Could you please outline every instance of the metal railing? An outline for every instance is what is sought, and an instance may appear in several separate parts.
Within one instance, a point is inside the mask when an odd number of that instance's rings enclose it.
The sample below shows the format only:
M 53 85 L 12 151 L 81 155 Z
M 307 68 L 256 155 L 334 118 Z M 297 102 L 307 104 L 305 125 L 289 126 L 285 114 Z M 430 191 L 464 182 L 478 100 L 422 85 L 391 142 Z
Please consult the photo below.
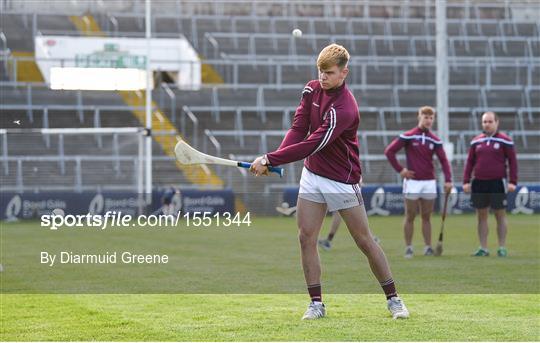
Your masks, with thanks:
M 145 129 L 136 127 L 130 128 L 63 128 L 29 129 L 0 129 L 1 154 L 0 159 L 3 168 L 2 183 L 2 191 L 21 191 L 47 189 L 70 189 L 79 192 L 86 189 L 106 188 L 111 189 L 128 189 L 143 192 L 142 186 L 144 151 L 143 144 Z M 169 162 L 174 165 L 175 157 L 157 154 L 152 157 L 153 162 Z M 176 136 L 176 131 L 154 131 L 153 136 Z M 98 147 L 97 137 L 108 137 L 106 149 Z M 67 136 L 76 136 L 68 140 Z M 37 141 L 30 137 L 39 137 Z
M 265 122 L 265 111 L 269 106 L 265 105 L 273 102 L 265 98 L 265 94 L 269 91 L 282 91 L 286 94 L 292 97 L 290 103 L 295 105 L 297 104 L 296 95 L 305 86 L 302 84 L 284 84 L 279 86 L 273 85 L 250 84 L 232 85 L 222 84 L 224 85 L 213 85 L 207 88 L 212 90 L 212 99 L 210 108 L 216 121 L 219 122 L 219 112 L 221 107 L 219 101 L 219 95 L 215 96 L 221 90 L 249 90 L 256 91 L 256 110 Z M 493 91 L 506 92 L 519 92 L 520 100 L 520 105 L 513 108 L 520 108 L 535 107 L 536 105 L 531 103 L 532 93 L 540 91 L 540 85 L 527 86 L 525 85 L 492 85 L 488 86 L 466 85 L 450 85 L 449 91 L 468 91 L 476 97 L 476 105 L 467 107 L 482 107 L 486 108 L 494 106 L 489 99 L 501 99 L 501 95 L 495 98 L 487 97 Z M 402 92 L 423 92 L 434 93 L 434 86 L 426 85 L 371 85 L 353 84 L 348 87 L 353 92 L 384 91 L 388 93 L 388 103 L 398 109 L 402 107 Z M 529 111 L 529 118 L 531 118 L 533 110 Z M 283 108 L 287 108 L 291 106 L 280 106 Z M 408 99 L 411 95 L 405 94 Z M 242 106 L 239 100 L 239 105 L 234 107 Z M 514 99 L 513 96 L 507 99 Z M 231 108 L 224 106 L 229 110 Z
M 242 56 L 238 55 L 234 56 L 223 55 L 221 60 L 208 60 L 204 63 L 211 65 L 220 72 L 228 84 L 236 85 L 240 84 L 240 76 L 246 73 L 255 72 L 260 75 L 261 83 L 267 83 L 279 85 L 284 84 L 284 76 L 300 67 L 308 69 L 313 79 L 317 77 L 317 73 L 315 61 L 311 59 L 307 60 L 296 61 L 268 58 L 254 61 L 249 59 L 247 55 Z M 513 73 L 513 80 L 509 83 L 517 85 L 521 84 L 534 85 L 533 73 L 536 68 L 540 68 L 540 57 L 532 60 L 517 59 L 505 60 L 478 58 L 464 60 L 460 58 L 450 59 L 450 64 L 454 67 L 449 74 L 452 80 L 452 71 L 456 73 L 464 69 L 470 72 L 474 77 L 474 84 L 478 85 L 483 84 L 490 86 L 492 82 L 492 76 L 499 68 L 514 69 L 508 74 Z M 378 73 L 381 68 L 392 68 L 392 80 L 397 84 L 408 85 L 412 80 L 411 71 L 430 70 L 434 76 L 436 65 L 434 59 L 395 57 L 397 58 L 363 59 L 352 59 L 349 65 L 351 83 L 359 83 L 363 85 L 384 83 L 372 79 L 368 81 L 368 68 L 371 68 Z M 433 76 L 433 80 L 422 79 L 423 84 L 435 84 Z M 480 82 L 480 74 L 484 75 L 484 83 Z M 525 69 L 525 78 L 520 74 Z M 306 77 L 304 72 L 301 77 Z
M 85 113 L 89 112 L 92 113 L 93 119 L 92 121 L 94 128 L 101 128 L 101 114 L 103 111 L 126 112 L 132 113 L 130 112 L 137 110 L 144 110 L 144 107 L 118 106 L 102 105 L 104 106 L 74 104 L 76 105 L 57 105 L 53 104 L 43 105 L 38 105 L 32 104 L 31 97 L 27 97 L 27 103 L 10 104 L 6 103 L 0 105 L 0 110 L 17 110 L 26 111 L 28 120 L 30 123 L 34 123 L 34 114 L 41 112 L 43 121 L 43 128 L 48 128 L 50 124 L 50 120 L 49 111 L 62 111 L 75 113 L 80 124 L 84 122 Z
M 261 83 L 274 84 L 278 86 L 287 82 L 286 77 L 292 70 L 296 71 L 300 68 L 306 68 L 313 79 L 317 77 L 316 65 L 314 56 L 300 56 L 292 60 L 286 55 L 266 55 L 253 58 L 249 55 L 235 55 L 221 54 L 220 59 L 205 60 L 204 63 L 209 65 L 219 72 L 228 84 L 237 85 L 246 82 L 240 82 L 242 75 L 255 72 L 261 79 Z M 455 56 L 449 58 L 450 72 L 450 78 L 464 69 L 474 77 L 469 81 L 477 85 L 484 84 L 488 86 L 492 84 L 493 76 L 500 68 L 512 68 L 513 80 L 508 83 L 533 85 L 539 83 L 534 74 L 535 69 L 540 68 L 540 57 L 524 56 L 520 58 L 496 57 L 467 57 Z M 376 78 L 368 80 L 368 70 L 372 69 L 377 73 L 382 68 L 392 68 L 392 80 L 405 86 L 414 82 L 412 71 L 426 70 L 433 69 L 433 75 L 436 64 L 433 58 L 421 56 L 381 56 L 376 59 L 356 56 L 352 58 L 349 65 L 351 82 L 365 85 L 377 83 Z M 35 57 L 28 57 L 5 55 L 0 57 L 8 67 L 7 71 L 12 80 L 17 80 L 17 66 L 22 61 L 36 61 Z M 165 95 L 169 98 L 170 107 L 174 109 L 176 101 L 174 94 L 170 92 L 170 87 L 175 88 L 174 84 L 161 83 L 162 87 L 157 88 L 160 107 L 164 107 Z M 30 87 L 47 87 L 47 85 L 38 83 L 30 84 L 12 81 L 8 82 L 0 82 L 0 87 L 10 86 L 15 87 L 26 85 Z M 430 80 L 422 79 L 422 83 L 430 84 Z M 176 120 L 176 113 L 171 113 L 172 119 Z M 303 73 L 301 77 L 307 77 Z
M 173 16 L 166 14 L 151 17 L 155 28 L 155 22 L 159 20 L 171 19 L 177 21 L 176 30 L 169 32 L 155 32 L 154 37 L 175 37 L 184 33 L 181 20 L 190 20 L 191 42 L 199 50 L 199 35 L 198 22 L 205 20 L 214 20 L 219 32 L 228 28 L 231 33 L 240 32 L 236 29 L 238 21 L 250 21 L 258 34 L 261 22 L 268 21 L 271 33 L 277 33 L 276 28 L 284 25 L 277 25 L 276 21 L 280 20 L 288 22 L 290 28 L 306 26 L 298 23 L 302 21 L 307 21 L 306 33 L 317 34 L 316 23 L 325 22 L 332 34 L 339 34 L 354 35 L 358 33 L 354 26 L 359 24 L 364 25 L 369 35 L 374 33 L 373 25 L 378 24 L 384 25 L 384 35 L 392 36 L 400 33 L 392 29 L 393 24 L 400 25 L 402 33 L 407 34 L 409 30 L 408 25 L 422 25 L 424 34 L 430 36 L 434 31 L 435 19 L 407 18 L 333 18 L 330 22 L 326 18 L 290 17 L 232 16 L 234 17 L 200 15 L 196 16 Z M 467 27 L 472 24 L 476 27 L 476 34 L 484 36 L 486 31 L 481 28 L 485 25 L 493 25 L 497 28 L 495 35 L 502 38 L 507 36 L 505 27 L 510 27 L 514 36 L 519 36 L 518 25 L 536 25 L 535 35 L 540 37 L 540 23 L 532 21 L 525 21 L 513 19 L 448 19 L 449 26 L 455 25 L 459 27 L 457 31 L 459 36 L 467 37 L 472 35 Z M 130 32 L 119 29 L 117 18 L 129 18 L 138 22 L 143 19 L 142 14 L 136 15 L 125 13 L 107 14 L 104 19 L 105 35 L 115 37 L 121 36 L 136 37 L 142 37 L 144 31 Z M 34 36 L 39 32 L 50 34 L 60 34 L 81 35 L 78 31 L 68 32 L 39 28 L 37 18 L 40 14 L 32 13 L 32 31 Z M 336 28 L 336 23 L 346 25 L 346 29 L 338 32 Z M 222 21 L 231 25 L 227 27 L 222 26 Z M 235 48 L 238 48 L 238 43 L 235 39 Z M 467 52 L 470 44 L 466 42 Z M 449 36 L 453 36 L 452 31 Z
M 169 26 L 172 30 L 168 32 L 161 31 L 152 33 L 156 37 L 175 37 L 185 32 L 182 21 L 189 21 L 191 40 L 195 48 L 199 49 L 199 24 L 203 21 L 213 20 L 218 31 L 240 32 L 237 28 L 239 22 L 249 22 L 255 32 L 259 33 L 261 25 L 269 26 L 271 33 L 278 33 L 277 28 L 285 26 L 277 21 L 285 21 L 289 32 L 293 28 L 299 27 L 311 34 L 324 33 L 316 31 L 316 27 L 322 23 L 328 25 L 325 33 L 354 35 L 358 33 L 356 26 L 361 24 L 370 36 L 375 32 L 374 25 L 379 24 L 384 25 L 383 34 L 391 36 L 402 33 L 406 35 L 409 31 L 409 25 L 421 25 L 424 35 L 434 35 L 435 18 L 388 17 L 375 17 L 371 16 L 357 17 L 334 17 L 329 21 L 327 17 L 299 16 L 279 16 L 251 15 L 235 16 L 219 15 L 194 15 L 163 13 L 159 13 L 152 16 L 152 27 L 156 27 L 156 22 L 162 20 L 173 20 L 178 24 Z M 513 18 L 475 18 L 461 17 L 446 19 L 450 29 L 453 25 L 458 30 L 449 30 L 450 37 L 456 35 L 466 37 L 473 35 L 468 26 L 476 27 L 474 34 L 484 36 L 488 35 L 484 26 L 489 25 L 495 28 L 495 35 L 502 38 L 508 36 L 507 31 L 511 31 L 510 36 L 520 36 L 518 25 L 533 25 L 535 29 L 535 35 L 540 37 L 540 23 L 530 20 L 525 20 Z M 96 18 L 101 21 L 106 36 L 116 37 L 121 36 L 142 37 L 145 29 L 140 24 L 140 31 L 131 32 L 121 29 L 118 19 L 126 20 L 130 19 L 138 23 L 144 21 L 144 13 L 109 12 Z M 71 32 L 52 30 L 39 26 L 39 17 L 52 15 L 47 13 L 24 13 L 9 11 L 5 15 L 20 15 L 27 30 L 31 20 L 32 34 L 33 38 L 39 32 L 51 34 L 60 34 L 81 35 L 77 30 Z M 396 25 L 402 29 L 399 30 L 392 29 Z M 339 26 L 346 29 L 338 30 Z
M 120 148 L 118 138 L 119 135 L 135 135 L 138 140 L 142 139 L 143 128 L 104 128 L 98 129 L 92 128 L 64 129 L 48 128 L 41 129 L 0 129 L 0 135 L 2 138 L 2 162 L 4 169 L 4 175 L 10 175 L 9 162 L 16 162 L 17 166 L 16 175 L 16 183 L 17 188 L 23 188 L 23 170 L 22 166 L 23 162 L 56 162 L 58 170 L 57 174 L 62 179 L 66 174 L 66 162 L 75 162 L 74 173 L 75 189 L 80 190 L 82 186 L 82 176 L 81 161 L 108 161 L 112 163 L 112 170 L 114 170 L 116 177 L 120 177 L 120 163 L 123 161 L 133 161 L 137 167 L 142 161 L 142 153 L 138 154 L 134 160 L 132 156 L 121 156 L 119 152 Z M 104 134 L 112 135 L 112 143 L 110 149 L 110 155 L 102 154 L 81 156 L 77 155 L 67 154 L 65 150 L 64 135 L 89 135 L 90 140 Z M 10 138 L 12 136 L 28 141 L 29 136 L 38 135 L 42 137 L 46 149 L 51 149 L 51 143 L 50 137 L 54 135 L 57 139 L 56 147 L 57 155 L 49 155 L 41 154 L 33 157 L 21 143 L 21 139 L 16 139 L 14 149 L 23 155 L 15 153 L 9 154 L 8 149 Z M 86 142 L 78 152 L 90 149 Z M 39 148 L 34 142 L 28 142 L 33 145 L 33 151 Z M 52 176 L 43 174 L 45 184 L 47 179 Z M 139 171 L 136 167 L 133 170 Z
M 193 146 L 199 146 L 199 119 L 196 117 L 188 106 L 182 106 L 181 126 L 181 132 L 183 137 L 187 137 L 186 135 L 187 131 L 187 127 L 186 118 L 188 118 L 192 125 L 192 138 L 191 136 Z
M 348 49 L 355 53 L 357 44 L 364 43 L 368 45 L 367 56 L 378 57 L 377 48 L 377 42 L 382 42 L 389 49 L 390 53 L 394 53 L 394 45 L 398 42 L 407 45 L 407 56 L 417 57 L 417 44 L 420 42 L 424 44 L 429 52 L 433 52 L 433 45 L 436 38 L 432 35 L 376 35 L 304 34 L 300 39 L 285 33 L 238 33 L 212 32 L 204 34 L 205 38 L 202 49 L 204 56 L 218 59 L 222 51 L 219 39 L 227 39 L 231 41 L 233 50 L 240 46 L 240 42 L 247 46 L 248 56 L 257 56 L 257 40 L 264 40 L 259 46 L 266 46 L 270 43 L 274 51 L 278 53 L 279 42 L 287 43 L 289 56 L 297 56 L 297 44 L 306 43 L 312 48 L 311 54 L 319 48 L 319 42 L 338 42 L 348 45 Z M 506 43 L 511 42 L 524 43 L 524 52 L 522 56 L 530 59 L 534 58 L 534 44 L 538 45 L 538 37 L 480 37 L 456 36 L 448 38 L 449 46 L 449 55 L 455 57 L 457 53 L 455 47 L 458 43 L 467 47 L 473 44 L 487 44 L 489 56 L 492 60 L 497 57 L 495 45 L 501 45 L 506 52 Z M 207 45 L 211 42 L 212 49 Z
M 95 180 L 84 179 L 83 172 L 106 164 L 110 170 L 111 180 L 107 180 L 104 187 L 122 189 L 138 187 L 140 172 L 140 163 L 143 157 L 140 153 L 120 153 L 120 147 L 118 139 L 113 139 L 109 155 L 83 154 L 67 154 L 64 149 L 63 135 L 72 133 L 80 135 L 87 134 L 93 135 L 98 131 L 89 128 L 80 130 L 66 129 L 57 129 L 37 130 L 43 135 L 54 135 L 58 137 L 57 149 L 58 153 L 54 155 L 8 155 L 8 135 L 29 130 L 0 130 L 2 146 L 2 162 L 4 169 L 4 176 L 15 175 L 10 179 L 3 177 L 3 190 L 9 190 L 22 191 L 47 188 L 54 189 L 65 187 L 79 191 L 96 188 Z M 241 136 L 259 139 L 259 146 L 252 153 L 257 154 L 265 153 L 273 148 L 269 144 L 268 137 L 283 137 L 286 131 L 282 130 L 205 130 L 202 150 L 213 155 L 222 156 L 226 150 L 233 149 L 230 145 L 224 146 L 218 138 L 223 137 L 235 138 Z M 363 166 L 368 173 L 380 171 L 372 169 L 372 162 L 385 161 L 385 157 L 379 152 L 374 153 L 370 147 L 370 139 L 378 139 L 385 138 L 389 141 L 399 135 L 402 131 L 390 130 L 370 130 L 358 132 L 361 150 L 361 158 Z M 477 130 L 450 130 L 450 140 L 455 143 L 456 149 L 454 156 L 456 163 L 461 163 L 465 160 L 470 139 L 480 132 Z M 64 177 L 61 185 L 46 182 L 48 174 L 40 172 L 40 176 L 44 179 L 37 185 L 31 168 L 26 168 L 25 164 L 30 163 L 34 166 L 38 163 L 49 163 L 54 162 L 57 169 L 51 171 L 57 177 Z M 101 128 L 100 132 L 106 132 L 114 138 L 115 135 L 142 132 L 142 128 L 111 128 L 107 131 Z M 522 153 L 518 151 L 518 160 L 540 162 L 540 152 Z M 540 137 L 540 131 L 521 130 L 517 131 L 512 130 L 507 133 L 516 138 L 520 136 L 535 137 Z M 288 165 L 287 182 L 295 182 L 298 174 L 295 165 Z M 232 185 L 233 175 L 247 176 L 247 174 L 231 169 L 227 171 L 229 185 Z M 173 162 L 175 158 L 166 156 L 155 156 L 152 160 Z M 255 155 L 244 155 L 237 158 L 248 160 Z M 173 135 L 173 132 L 156 132 L 155 134 Z M 15 170 L 10 170 L 9 163 L 16 163 Z M 380 143 L 377 141 L 375 150 L 380 150 Z M 216 171 L 220 174 L 225 172 L 218 167 Z M 28 177 L 35 182 L 25 182 Z M 83 163 L 90 163 L 85 168 Z M 131 180 L 128 175 L 134 175 Z
M 170 116 L 173 123 L 176 124 L 177 120 L 176 115 L 176 109 L 177 105 L 176 96 L 173 90 L 171 89 L 169 84 L 163 82 L 159 84 L 162 86 L 157 89 L 158 94 L 159 102 L 158 102 L 160 109 L 165 109 L 166 107 L 164 103 L 163 95 L 164 93 L 168 96 L 169 100 L 169 104 Z
M 266 120 L 266 112 L 283 112 L 282 121 L 284 128 L 290 121 L 290 116 L 294 111 L 296 104 L 296 95 L 299 89 L 303 89 L 303 84 L 266 85 L 254 84 L 212 86 L 210 106 L 183 106 L 180 123 L 183 136 L 187 133 L 187 119 L 191 120 L 193 139 L 198 143 L 198 131 L 199 121 L 192 111 L 212 111 L 213 120 L 219 123 L 222 112 L 235 112 L 235 129 L 243 129 L 243 112 L 256 112 L 264 123 Z M 519 92 L 521 96 L 521 106 L 502 108 L 506 111 L 515 111 L 521 119 L 525 113 L 531 123 L 533 120 L 533 113 L 538 111 L 537 104 L 531 102 L 537 99 L 534 92 L 540 92 L 540 85 L 529 86 L 521 85 L 493 85 L 489 86 L 461 85 L 450 85 L 449 91 L 468 91 L 476 96 L 476 106 L 460 107 L 453 106 L 450 110 L 460 112 L 473 112 L 480 108 L 485 109 L 492 109 L 488 95 L 491 91 L 508 92 Z M 94 127 L 100 127 L 101 111 L 125 111 L 142 110 L 138 107 L 122 106 L 105 106 L 83 105 L 79 103 L 74 105 L 32 105 L 31 92 L 33 85 L 27 85 L 27 104 L 11 104 L 7 103 L 0 105 L 0 110 L 18 110 L 27 111 L 28 121 L 33 122 L 35 111 L 43 113 L 43 127 L 49 127 L 49 111 L 53 110 L 62 111 L 72 111 L 78 114 L 79 122 L 83 122 L 85 112 L 92 112 Z M 432 92 L 434 87 L 427 85 L 348 85 L 353 92 L 374 91 L 388 91 L 389 102 L 392 106 L 365 107 L 361 106 L 359 111 L 380 112 L 379 117 L 384 119 L 384 112 L 393 111 L 396 117 L 396 121 L 400 122 L 401 112 L 414 111 L 417 110 L 400 105 L 400 100 L 403 92 L 413 91 Z M 256 97 L 254 106 L 239 105 L 235 106 L 221 106 L 219 99 L 219 93 L 220 89 L 242 89 L 256 91 Z M 267 106 L 271 101 L 264 98 L 267 91 L 289 91 L 295 100 L 290 102 L 292 106 Z M 381 120 L 379 124 L 380 129 L 385 129 L 385 121 Z M 176 114 L 176 102 L 172 110 Z M 520 128 L 524 128 L 525 124 L 521 124 Z M 176 101 L 176 97 L 170 97 Z
M 511 113 L 515 114 L 514 131 L 516 136 L 520 137 L 523 143 L 524 147 L 528 147 L 527 135 L 520 133 L 525 131 L 530 124 L 540 121 L 540 107 L 490 107 L 481 106 L 477 107 L 449 107 L 449 113 L 469 113 L 468 122 L 468 127 L 476 132 L 479 130 L 478 123 L 478 116 L 487 111 L 494 111 L 498 113 Z M 294 114 L 296 107 L 290 107 L 268 106 L 262 109 L 255 106 L 222 107 L 216 108 L 205 106 L 192 106 L 191 109 L 197 113 L 217 111 L 220 112 L 234 112 L 241 117 L 240 120 L 243 121 L 244 113 L 256 113 L 262 119 L 261 112 L 267 113 L 272 112 L 277 113 L 281 112 L 282 129 L 289 129 L 291 122 L 291 114 Z M 363 117 L 367 113 L 377 113 L 377 131 L 386 132 L 388 116 L 393 116 L 396 123 L 401 125 L 401 113 L 417 113 L 418 107 L 371 107 L 359 106 L 359 111 Z M 245 146 L 242 134 L 234 137 L 242 149 Z M 233 132 L 239 132 L 243 131 L 241 127 L 235 125 Z M 384 144 L 388 144 L 387 136 L 382 135 Z M 536 115 L 536 120 L 533 116 L 534 112 Z
M 234 0 L 221 0 L 185 1 L 177 0 L 160 2 L 160 6 L 153 6 L 152 11 L 155 15 L 198 16 L 208 14 L 213 16 L 250 15 L 271 15 L 279 17 L 299 16 L 304 17 L 339 18 L 356 17 L 371 18 L 376 17 L 435 18 L 435 2 L 423 0 L 382 0 L 375 3 L 369 0 L 335 0 L 331 2 L 320 0 L 313 0 L 308 3 L 298 0 L 284 1 Z M 0 3 L 0 7 L 4 12 L 16 11 L 23 14 L 31 14 L 36 12 L 47 14 L 79 15 L 83 13 L 103 13 L 107 15 L 117 16 L 121 14 L 136 16 L 144 15 L 144 8 L 138 0 L 127 0 L 113 6 L 98 0 L 71 3 L 67 6 L 63 4 L 59 7 L 42 3 L 7 1 Z M 450 1 L 446 4 L 449 18 L 462 17 L 466 19 L 489 17 L 496 19 L 512 19 L 514 11 L 530 10 L 537 7 L 532 1 L 512 1 L 508 0 L 485 2 L 479 2 L 471 0 L 457 1 Z
M 276 148 L 268 146 L 268 137 L 284 137 L 287 130 L 245 130 L 241 131 L 233 130 L 205 130 L 205 139 L 209 140 L 216 148 L 215 152 L 208 152 L 220 156 L 222 152 L 222 145 L 218 140 L 219 137 L 235 138 L 241 136 L 256 138 L 260 138 L 258 149 L 258 155 L 264 154 Z M 391 130 L 382 131 L 378 130 L 371 130 L 369 131 L 358 131 L 358 136 L 360 144 L 360 158 L 363 166 L 368 173 L 372 173 L 371 162 L 378 161 L 386 161 L 386 157 L 381 153 L 370 153 L 368 137 L 382 138 L 387 142 L 400 135 L 403 131 Z M 456 148 L 456 152 L 453 156 L 455 161 L 462 165 L 467 158 L 467 153 L 470 140 L 480 133 L 476 130 L 449 130 L 450 141 L 454 143 Z M 540 151 L 533 153 L 519 153 L 519 150 L 517 156 L 518 160 L 528 160 L 536 162 L 540 161 Z M 511 136 L 518 136 L 540 137 L 540 131 L 525 131 L 506 131 Z M 288 178 L 288 182 L 294 182 L 297 180 Z M 384 142 L 384 147 L 388 144 Z
M 296 110 L 296 106 L 270 106 L 259 105 L 255 106 L 189 106 L 189 109 L 194 112 L 200 114 L 200 112 L 208 112 L 212 113 L 212 117 L 216 122 L 220 121 L 215 118 L 221 118 L 222 113 L 235 112 L 234 125 L 234 129 L 239 131 L 243 130 L 244 124 L 244 117 L 246 112 L 251 113 L 256 113 L 263 122 L 266 122 L 267 112 L 277 112 L 281 113 L 282 117 L 281 123 L 283 128 L 286 128 L 290 126 L 291 115 Z M 244 145 L 243 140 L 239 137 L 239 142 L 243 148 Z

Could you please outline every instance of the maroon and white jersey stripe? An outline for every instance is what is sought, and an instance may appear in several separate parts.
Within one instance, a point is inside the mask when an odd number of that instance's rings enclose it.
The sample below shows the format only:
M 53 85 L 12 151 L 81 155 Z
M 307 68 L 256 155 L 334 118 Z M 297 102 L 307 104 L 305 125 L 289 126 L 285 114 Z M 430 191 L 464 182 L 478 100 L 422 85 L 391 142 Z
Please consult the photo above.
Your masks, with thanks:
M 475 179 L 484 180 L 490 180 L 507 178 L 507 167 L 509 171 L 509 179 L 510 183 L 517 184 L 518 178 L 518 171 L 516 155 L 514 144 L 511 138 L 505 134 L 497 131 L 494 135 L 490 136 L 484 133 L 477 136 L 471 141 L 467 160 L 464 171 L 463 183 L 469 183 L 473 174 Z
M 407 169 L 415 172 L 415 180 L 431 180 L 435 179 L 435 175 L 433 159 L 433 155 L 436 154 L 441 164 L 445 178 L 445 182 L 451 182 L 451 169 L 443 147 L 443 142 L 434 134 L 429 130 L 424 130 L 418 127 L 416 127 L 396 137 L 385 150 L 385 155 L 394 169 L 399 173 L 404 168 L 398 161 L 396 157 L 397 152 L 403 148 L 405 148 L 406 159 L 407 163 Z
M 267 154 L 268 162 L 274 166 L 280 165 L 304 159 L 304 166 L 313 173 L 342 183 L 355 184 L 360 181 L 361 172 L 357 133 L 359 122 L 359 115 L 357 102 L 345 83 L 337 89 L 326 91 L 322 89 L 318 80 L 312 80 L 304 87 L 300 104 L 296 111 L 292 126 L 287 133 L 280 146 L 276 151 Z

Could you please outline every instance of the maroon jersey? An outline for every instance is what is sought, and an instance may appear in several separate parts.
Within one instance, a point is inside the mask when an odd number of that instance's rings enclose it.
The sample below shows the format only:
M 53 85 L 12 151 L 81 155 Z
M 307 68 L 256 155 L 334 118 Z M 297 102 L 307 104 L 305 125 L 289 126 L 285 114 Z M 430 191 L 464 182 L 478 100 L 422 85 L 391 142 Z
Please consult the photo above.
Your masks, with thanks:
M 507 177 L 507 166 L 506 162 L 508 160 L 510 177 L 509 182 L 517 185 L 517 166 L 516 153 L 514 148 L 514 144 L 510 137 L 497 131 L 494 135 L 490 136 L 483 133 L 475 137 L 471 142 L 466 165 L 464 170 L 463 183 L 469 183 L 473 172 L 475 179 L 484 180 L 502 179 Z
M 296 111 L 291 129 L 289 129 L 278 150 L 267 154 L 268 162 L 274 166 L 280 165 L 300 160 L 305 158 L 304 166 L 313 173 L 342 183 L 355 184 L 360 181 L 361 173 L 357 133 L 359 122 L 359 115 L 357 102 L 345 83 L 338 88 L 328 91 L 322 89 L 318 80 L 309 81 L 303 90 L 301 101 Z
M 442 141 L 434 134 L 429 130 L 424 130 L 418 127 L 416 127 L 395 138 L 385 150 L 385 155 L 394 169 L 399 173 L 403 168 L 396 158 L 396 153 L 405 146 L 407 169 L 415 172 L 414 180 L 431 180 L 435 179 L 433 159 L 434 152 L 440 161 L 445 178 L 445 182 L 451 182 L 451 169 L 444 150 Z

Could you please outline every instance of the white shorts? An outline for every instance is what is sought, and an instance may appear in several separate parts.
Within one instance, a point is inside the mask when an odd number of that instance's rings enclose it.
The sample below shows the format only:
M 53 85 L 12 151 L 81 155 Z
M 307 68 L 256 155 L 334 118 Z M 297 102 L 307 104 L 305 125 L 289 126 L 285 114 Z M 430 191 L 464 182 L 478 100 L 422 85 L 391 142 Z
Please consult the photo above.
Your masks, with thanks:
M 437 191 L 436 180 L 422 180 L 404 179 L 403 184 L 403 193 L 405 198 L 411 200 L 416 200 L 421 199 L 432 200 L 437 198 Z
M 303 168 L 300 183 L 299 198 L 319 203 L 326 203 L 330 212 L 362 205 L 364 204 L 359 184 L 348 184 L 335 181 L 315 174 L 311 172 L 306 168 Z

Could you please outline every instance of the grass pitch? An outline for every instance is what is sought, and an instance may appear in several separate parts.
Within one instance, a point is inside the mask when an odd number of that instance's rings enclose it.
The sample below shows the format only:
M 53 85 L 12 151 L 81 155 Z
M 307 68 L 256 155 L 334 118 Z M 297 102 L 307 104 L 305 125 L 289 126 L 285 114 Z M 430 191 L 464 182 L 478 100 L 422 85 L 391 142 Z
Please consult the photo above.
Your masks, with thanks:
M 417 256 L 411 260 L 403 259 L 401 217 L 370 217 L 371 228 L 381 241 L 392 267 L 398 288 L 411 313 L 411 319 L 404 321 L 393 321 L 386 310 L 384 298 L 370 273 L 364 258 L 356 249 L 344 226 L 338 233 L 331 252 L 322 251 L 324 299 L 328 310 L 328 318 L 311 322 L 299 320 L 307 304 L 299 261 L 294 218 L 254 218 L 252 229 L 236 231 L 191 230 L 171 233 L 182 240 L 176 241 L 169 235 L 156 237 L 151 231 L 145 244 L 160 247 L 171 253 L 172 269 L 166 271 L 165 276 L 144 271 L 139 276 L 127 273 L 131 284 L 142 284 L 140 292 L 152 293 L 159 288 L 143 288 L 162 283 L 180 283 L 184 285 L 176 294 L 18 294 L 23 290 L 27 293 L 43 293 L 51 283 L 61 289 L 74 283 L 80 274 L 64 273 L 46 283 L 38 277 L 30 278 L 31 273 L 40 272 L 38 267 L 24 267 L 11 257 L 16 256 L 25 262 L 24 244 L 34 243 L 33 239 L 50 246 L 66 239 L 60 231 L 38 233 L 29 237 L 40 226 L 36 221 L 2 225 L 2 260 L 5 270 L 1 273 L 0 340 L 112 340 L 129 341 L 146 340 L 169 341 L 265 341 L 272 340 L 295 341 L 388 341 L 431 340 L 474 341 L 538 341 L 540 337 L 539 321 L 540 309 L 539 281 L 540 233 L 540 216 L 509 216 L 508 259 L 494 257 L 476 258 L 468 256 L 477 246 L 474 216 L 452 216 L 447 219 L 444 256 L 440 258 Z M 210 266 L 214 262 L 224 272 L 211 279 L 212 273 L 187 273 Z M 118 244 L 118 236 L 132 245 L 141 240 L 113 231 L 107 240 Z M 89 243 L 78 236 L 69 246 L 74 249 Z M 491 222 L 490 246 L 493 253 L 496 248 L 493 222 Z M 421 252 L 421 236 L 417 227 L 415 238 L 416 251 Z M 434 237 L 441 219 L 434 217 Z M 82 291 L 104 292 L 102 288 L 90 288 Z M 107 283 L 96 274 L 95 284 Z M 180 263 L 191 255 L 190 264 Z M 120 283 L 116 293 L 127 287 Z M 230 282 L 228 286 L 215 285 L 225 281 Z M 271 268 L 275 260 L 280 264 Z M 173 289 L 162 288 L 168 293 Z
M 300 321 L 307 304 L 305 295 L 2 295 L 2 341 L 21 340 L 25 341 L 44 340 L 66 341 L 73 340 L 137 341 L 141 340 L 164 341 L 392 341 L 449 341 L 537 341 L 539 337 L 538 327 L 539 295 L 404 295 L 413 316 L 407 320 L 392 320 L 384 307 L 382 295 L 327 295 L 325 299 L 328 309 L 328 317 L 315 321 Z

